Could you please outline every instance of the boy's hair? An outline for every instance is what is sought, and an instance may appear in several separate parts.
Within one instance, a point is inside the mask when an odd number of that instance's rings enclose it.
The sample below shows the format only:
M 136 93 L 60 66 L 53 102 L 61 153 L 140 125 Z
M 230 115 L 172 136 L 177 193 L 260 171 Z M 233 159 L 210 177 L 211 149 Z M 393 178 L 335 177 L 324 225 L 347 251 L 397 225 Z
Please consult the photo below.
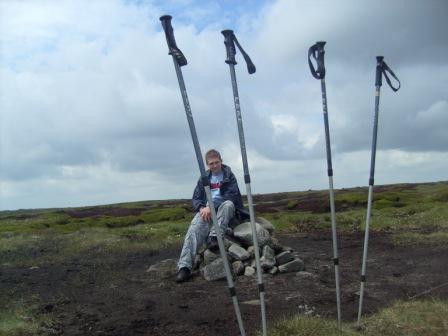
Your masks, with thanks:
M 222 160 L 220 153 L 217 150 L 213 149 L 211 149 L 207 151 L 205 155 L 205 160 L 208 165 L 208 159 L 213 158 L 218 158 L 221 162 Z

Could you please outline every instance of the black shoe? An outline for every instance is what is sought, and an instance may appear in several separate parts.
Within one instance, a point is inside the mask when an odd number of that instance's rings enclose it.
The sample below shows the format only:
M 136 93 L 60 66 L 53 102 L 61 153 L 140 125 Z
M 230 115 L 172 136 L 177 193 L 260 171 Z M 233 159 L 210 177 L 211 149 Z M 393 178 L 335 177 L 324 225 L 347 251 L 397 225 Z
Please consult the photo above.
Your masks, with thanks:
M 216 236 L 209 236 L 207 239 L 207 244 L 206 242 L 207 247 L 210 251 L 215 252 L 219 249 L 218 241 Z
M 177 273 L 176 278 L 176 282 L 178 282 L 178 283 L 187 281 L 190 277 L 191 276 L 191 272 L 189 268 L 185 267 L 181 267 Z

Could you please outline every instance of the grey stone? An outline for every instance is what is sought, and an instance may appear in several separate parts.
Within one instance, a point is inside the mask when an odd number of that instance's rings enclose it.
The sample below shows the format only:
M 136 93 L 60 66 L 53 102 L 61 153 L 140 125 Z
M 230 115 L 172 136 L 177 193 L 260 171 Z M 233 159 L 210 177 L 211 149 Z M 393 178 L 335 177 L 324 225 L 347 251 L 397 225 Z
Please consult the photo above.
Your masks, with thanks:
M 300 258 L 299 260 L 298 258 L 285 264 L 279 266 L 278 268 L 280 273 L 285 273 L 302 271 L 304 268 L 304 263 Z
M 226 277 L 226 275 L 224 266 L 224 262 L 222 258 L 218 258 L 211 263 L 207 265 L 201 269 L 201 272 L 205 280 L 209 281 L 213 281 L 222 279 Z
M 291 252 L 287 251 L 285 251 L 275 256 L 276 261 L 277 261 L 277 266 L 285 264 L 295 259 Z
M 240 244 L 237 240 L 232 237 L 226 236 L 225 235 L 224 241 L 224 245 L 226 250 L 228 250 L 231 245 L 234 244 Z
M 252 235 L 251 222 L 244 222 L 236 227 L 234 230 L 234 237 L 240 240 L 247 246 L 253 245 L 253 239 Z M 266 245 L 268 241 L 270 236 L 269 232 L 265 229 L 259 224 L 255 222 L 256 233 L 258 241 L 258 244 L 260 248 Z
M 266 219 L 262 217 L 256 217 L 255 220 L 258 223 L 272 235 L 275 230 L 275 228 L 273 224 L 269 221 Z
M 255 247 L 252 245 L 250 246 L 246 249 L 250 255 L 252 259 L 253 258 L 255 257 Z
M 266 245 L 263 249 L 263 254 L 260 260 L 261 269 L 266 270 L 270 269 L 275 266 L 276 262 L 276 260 L 274 256 L 274 252 L 270 247 Z
M 207 248 L 204 252 L 204 261 L 205 265 L 207 265 L 211 263 L 215 260 L 221 257 L 219 252 L 217 253 L 213 252 L 208 249 Z
M 300 271 L 296 273 L 296 277 L 300 278 L 301 279 L 308 279 L 313 280 L 318 278 L 318 276 L 309 272 L 304 271 Z
M 177 271 L 177 264 L 178 260 L 176 259 L 167 259 L 163 260 L 158 263 L 152 265 L 145 271 L 155 276 L 163 278 L 169 277 L 175 275 Z
M 245 267 L 244 275 L 247 276 L 251 276 L 255 275 L 255 268 L 248 266 Z
M 237 260 L 246 260 L 250 258 L 250 254 L 245 249 L 240 246 L 236 244 L 232 244 L 229 248 L 229 250 L 228 250 L 231 257 Z
M 271 236 L 267 243 L 270 248 L 273 249 L 276 254 L 283 252 L 283 246 L 279 243 L 278 239 L 272 236 Z
M 275 274 L 278 273 L 278 267 L 275 266 L 273 267 L 266 272 L 270 274 L 273 275 Z
M 256 260 L 255 259 L 251 259 L 251 261 L 250 266 L 255 269 L 257 269 Z
M 245 268 L 245 267 L 242 261 L 238 260 L 232 263 L 233 272 L 238 276 L 244 274 Z

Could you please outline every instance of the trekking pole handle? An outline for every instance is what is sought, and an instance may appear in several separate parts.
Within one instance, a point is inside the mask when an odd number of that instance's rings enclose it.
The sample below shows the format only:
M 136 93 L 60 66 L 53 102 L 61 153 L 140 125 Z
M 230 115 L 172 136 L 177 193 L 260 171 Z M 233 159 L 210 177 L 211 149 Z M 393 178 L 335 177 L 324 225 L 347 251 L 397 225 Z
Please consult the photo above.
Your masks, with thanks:
M 235 57 L 236 53 L 236 50 L 233 37 L 234 37 L 234 34 L 232 30 L 224 30 L 221 32 L 224 36 L 224 42 L 226 49 L 227 59 L 226 57 L 225 63 L 229 64 L 233 64 L 236 65 L 237 63 Z
M 386 81 L 389 86 L 394 92 L 398 91 L 401 87 L 401 83 L 400 81 L 395 74 L 390 68 L 384 61 L 384 57 L 382 56 L 377 56 L 376 59 L 377 59 L 376 76 L 375 85 L 377 86 L 381 86 L 382 84 L 382 75 L 384 74 Z M 398 84 L 397 88 L 393 85 L 388 75 L 388 73 L 395 79 Z
M 314 78 L 319 79 L 324 79 L 326 70 L 325 72 L 324 56 L 325 54 L 324 47 L 326 43 L 325 41 L 319 41 L 309 48 L 308 55 L 308 61 L 311 72 Z M 316 70 L 312 62 L 311 57 L 316 61 L 317 65 L 317 69 Z
M 376 59 L 377 59 L 376 74 L 375 86 L 382 86 L 382 79 L 383 65 L 383 61 L 384 57 L 382 56 L 377 56 Z
M 172 17 L 169 15 L 164 15 L 160 17 L 160 19 L 166 38 L 169 50 L 169 55 L 172 55 L 177 62 L 179 66 L 183 66 L 188 64 L 186 58 L 178 47 L 177 47 L 172 26 L 171 23 Z
M 224 42 L 226 49 L 227 59 L 226 57 L 225 63 L 230 64 L 236 65 L 237 63 L 235 58 L 236 50 L 235 43 L 238 48 L 243 56 L 246 62 L 249 75 L 256 72 L 256 68 L 249 56 L 244 50 L 239 43 L 233 31 L 228 29 L 221 32 L 224 36 Z

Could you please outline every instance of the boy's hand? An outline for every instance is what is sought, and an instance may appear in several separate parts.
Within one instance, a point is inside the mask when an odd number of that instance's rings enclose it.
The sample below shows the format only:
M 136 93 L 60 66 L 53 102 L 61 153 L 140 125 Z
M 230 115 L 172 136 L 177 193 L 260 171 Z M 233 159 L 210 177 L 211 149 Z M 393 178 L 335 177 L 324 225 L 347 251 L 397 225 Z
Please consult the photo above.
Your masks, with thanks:
M 204 207 L 200 209 L 200 214 L 203 221 L 205 221 L 209 222 L 211 219 L 211 211 L 209 207 Z

